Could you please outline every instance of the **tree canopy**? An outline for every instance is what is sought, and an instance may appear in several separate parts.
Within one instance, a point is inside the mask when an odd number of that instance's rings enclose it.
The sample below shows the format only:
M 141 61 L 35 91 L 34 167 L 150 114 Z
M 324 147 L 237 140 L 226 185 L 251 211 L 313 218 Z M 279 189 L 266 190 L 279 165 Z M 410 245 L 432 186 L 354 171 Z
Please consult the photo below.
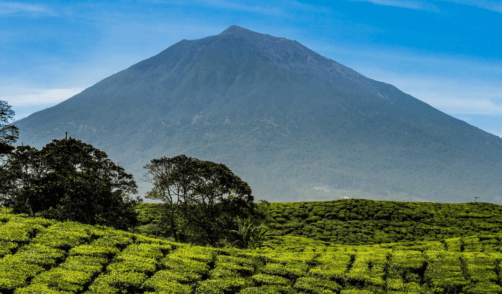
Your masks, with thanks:
M 15 143 L 19 135 L 18 127 L 11 125 L 6 125 L 9 123 L 9 119 L 12 119 L 15 114 L 10 105 L 5 101 L 0 100 L 0 157 L 5 154 L 11 153 L 16 147 L 10 145 L 11 143 Z
M 15 213 L 24 213 L 35 214 L 64 221 L 68 220 L 91 224 L 107 225 L 122 229 L 135 225 L 137 221 L 137 216 L 133 206 L 141 201 L 140 197 L 133 199 L 129 194 L 137 194 L 137 186 L 132 176 L 126 173 L 123 168 L 115 164 L 108 158 L 106 153 L 95 148 L 91 145 L 70 137 L 69 139 L 54 140 L 39 150 L 29 146 L 17 146 L 15 151 L 9 157 L 4 167 L 7 172 L 0 174 L 0 204 L 14 208 Z
M 160 200 L 164 202 L 163 224 L 177 241 L 215 245 L 229 234 L 230 228 L 235 228 L 235 218 L 240 217 L 246 217 L 254 213 L 254 207 L 252 191 L 248 184 L 236 175 L 226 165 L 202 160 L 182 155 L 173 157 L 163 157 L 159 159 L 153 159 L 145 167 L 148 171 L 147 178 L 153 185 L 153 189 L 147 193 L 146 198 Z

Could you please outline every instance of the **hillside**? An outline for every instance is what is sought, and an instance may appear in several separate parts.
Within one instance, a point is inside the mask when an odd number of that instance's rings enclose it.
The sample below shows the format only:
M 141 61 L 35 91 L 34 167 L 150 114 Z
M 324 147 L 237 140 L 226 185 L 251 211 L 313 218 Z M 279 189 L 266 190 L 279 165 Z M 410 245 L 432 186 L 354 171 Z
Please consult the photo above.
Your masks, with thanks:
M 304 248 L 300 253 L 275 250 L 248 251 L 244 250 L 207 248 L 171 242 L 103 227 L 85 225 L 69 222 L 63 223 L 45 219 L 9 214 L 3 209 L 0 215 L 0 293 L 210 293 L 337 293 L 342 294 L 397 293 L 502 293 L 501 280 L 501 267 L 502 255 L 499 251 L 501 235 L 487 237 L 491 246 L 484 246 L 481 253 L 478 247 L 465 248 L 462 253 L 456 239 L 446 240 L 448 248 L 437 246 L 437 242 L 424 242 L 423 246 L 413 246 L 396 244 L 365 246 L 338 245 L 325 248 Z
M 270 219 L 266 224 L 271 230 L 268 236 L 280 236 L 303 237 L 322 242 L 317 244 L 340 244 L 361 245 L 397 242 L 439 241 L 450 238 L 476 235 L 480 234 L 487 235 L 502 233 L 502 205 L 486 203 L 450 203 L 379 201 L 360 199 L 343 199 L 345 200 L 308 202 L 270 203 Z M 139 228 L 146 233 L 159 234 L 149 224 L 154 223 L 158 217 L 158 204 L 143 203 L 136 208 L 140 214 L 140 221 L 143 226 Z M 282 238 L 275 241 L 281 243 Z
M 370 79 L 335 61 L 321 56 L 298 42 L 255 32 L 236 26 L 231 26 L 220 34 L 196 40 L 182 40 L 159 53 L 103 80 L 58 105 L 33 114 L 14 123 L 21 129 L 18 144 L 28 144 L 40 148 L 53 139 L 68 135 L 82 140 L 107 153 L 113 161 L 121 164 L 138 182 L 141 196 L 151 187 L 143 181 L 144 167 L 151 159 L 182 154 L 225 164 L 251 186 L 257 199 L 273 201 L 295 201 L 339 199 L 343 197 L 417 201 L 466 202 L 479 195 L 484 202 L 502 203 L 502 187 L 499 182 L 502 171 L 502 139 L 449 116 L 388 84 Z

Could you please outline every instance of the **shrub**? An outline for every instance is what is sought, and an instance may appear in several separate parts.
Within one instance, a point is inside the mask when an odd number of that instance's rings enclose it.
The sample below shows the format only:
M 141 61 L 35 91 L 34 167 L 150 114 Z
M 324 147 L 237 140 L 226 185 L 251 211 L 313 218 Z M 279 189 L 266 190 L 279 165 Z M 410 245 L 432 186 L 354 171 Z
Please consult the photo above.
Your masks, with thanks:
M 102 271 L 104 265 L 108 263 L 108 259 L 98 257 L 82 256 L 69 256 L 63 263 L 59 265 L 59 267 L 65 269 L 85 272 L 93 274 L 93 275 Z
M 66 258 L 66 253 L 62 250 L 45 246 L 40 244 L 30 244 L 23 247 L 16 253 L 16 257 L 24 262 L 32 264 L 36 264 L 47 268 L 56 264 L 57 261 L 62 261 L 65 256 Z
M 110 258 L 119 253 L 120 251 L 118 248 L 109 246 L 105 246 L 85 245 L 81 245 L 73 248 L 69 251 L 70 256 L 71 255 L 82 255 L 86 256 L 103 257 Z
M 18 247 L 18 243 L 6 241 L 0 241 L 0 258 L 3 257 L 3 256 L 11 253 L 13 249 L 17 248 Z
M 308 291 L 315 294 L 326 293 L 337 293 L 342 287 L 335 282 L 327 280 L 317 278 L 313 277 L 302 277 L 297 280 L 294 286 L 295 289 L 301 290 Z
M 147 258 L 131 255 L 122 255 L 124 256 L 119 256 L 114 259 L 114 262 L 108 265 L 107 270 L 113 272 L 130 272 L 130 271 L 146 273 L 155 273 L 157 266 L 157 261 L 151 258 Z
M 306 275 L 306 271 L 308 267 L 306 264 L 298 263 L 290 263 L 286 265 L 279 264 L 275 263 L 268 263 L 260 270 L 264 273 L 268 274 L 281 276 L 291 280 L 295 280 L 299 277 L 302 277 Z
M 190 271 L 182 271 L 164 270 L 160 270 L 155 273 L 152 277 L 145 282 L 149 285 L 155 285 L 164 281 L 170 281 L 182 283 L 192 283 L 199 280 L 201 277 L 201 275 Z
M 233 272 L 241 274 L 246 276 L 251 274 L 254 272 L 254 268 L 250 266 L 237 264 L 228 262 L 217 262 L 216 264 L 216 268 L 214 269 L 224 269 Z
M 29 264 L 22 260 L 23 259 L 16 255 L 8 255 L 0 260 L 0 290 L 13 290 L 25 286 L 25 282 L 27 278 L 33 277 L 44 270 L 43 268 L 35 264 Z
M 297 292 L 290 286 L 276 285 L 262 285 L 264 286 L 257 287 L 253 287 L 245 288 L 238 293 L 243 294 L 292 294 Z
M 497 262 L 502 257 L 498 254 L 494 256 L 490 254 L 480 253 L 464 253 L 461 257 L 465 260 L 467 273 L 471 280 L 475 282 L 498 282 L 498 277 L 496 272 Z
M 45 230 L 44 226 L 37 224 L 30 224 L 24 221 L 24 219 L 14 218 L 7 223 L 7 224 L 0 226 L 0 240 L 8 242 L 26 242 L 30 241 L 30 236 L 36 232 L 41 232 Z
M 458 289 L 470 283 L 464 278 L 461 266 L 460 255 L 459 253 L 451 252 L 439 252 L 429 251 L 425 253 L 429 265 L 425 273 L 425 276 L 430 286 L 434 288 L 439 287 L 439 288 Z
M 206 294 L 234 293 L 240 290 L 245 287 L 250 285 L 250 281 L 246 279 L 237 277 L 227 277 L 229 278 L 217 279 L 211 279 L 199 282 L 196 289 L 195 293 Z
M 278 276 L 260 273 L 255 275 L 254 275 L 250 278 L 260 285 L 290 285 L 291 283 L 288 279 Z
M 31 284 L 40 286 L 45 285 L 51 288 L 54 288 L 60 291 L 67 291 L 72 293 L 83 290 L 83 285 L 91 282 L 92 272 L 75 271 L 58 267 L 42 273 L 33 279 Z
M 166 276 L 159 275 L 157 274 L 161 272 L 157 272 L 153 277 L 147 280 L 143 283 L 143 287 L 150 288 L 157 292 L 145 292 L 148 293 L 162 293 L 183 294 L 188 294 L 192 293 L 192 286 L 188 285 L 181 284 L 174 280 L 168 279 L 170 278 L 165 279 Z
M 348 254 L 333 253 L 328 253 L 323 255 L 318 259 L 319 265 L 309 270 L 309 276 L 314 276 L 321 277 L 327 279 L 340 279 L 345 278 L 346 272 L 348 268 L 349 263 L 352 259 L 352 255 Z
M 98 239 L 94 240 L 91 244 L 91 245 L 98 246 L 109 247 L 107 246 L 116 247 L 122 249 L 133 242 L 132 238 L 129 236 L 121 234 L 118 234 L 114 232 L 110 232 L 110 233 Z
M 176 272 L 190 272 L 195 273 L 201 275 L 207 274 L 209 270 L 209 266 L 205 263 L 188 258 L 179 257 L 177 256 L 173 256 L 170 254 L 162 260 L 162 264 L 168 269 L 170 269 Z
M 14 291 L 14 294 L 31 294 L 35 293 L 52 294 L 72 294 L 75 292 L 61 291 L 55 290 L 43 284 L 34 284 L 29 286 L 21 288 L 20 288 Z
M 147 277 L 144 273 L 130 272 L 111 272 L 106 274 L 102 275 L 95 279 L 95 280 L 89 288 L 88 293 L 117 293 L 121 290 L 129 291 L 125 293 L 138 291 L 143 283 Z
M 94 230 L 92 226 L 84 225 L 80 223 L 74 222 L 60 222 L 39 233 L 31 242 L 45 245 L 51 247 L 63 249 L 68 249 L 75 246 L 79 245 L 83 242 L 87 240 L 91 237 Z

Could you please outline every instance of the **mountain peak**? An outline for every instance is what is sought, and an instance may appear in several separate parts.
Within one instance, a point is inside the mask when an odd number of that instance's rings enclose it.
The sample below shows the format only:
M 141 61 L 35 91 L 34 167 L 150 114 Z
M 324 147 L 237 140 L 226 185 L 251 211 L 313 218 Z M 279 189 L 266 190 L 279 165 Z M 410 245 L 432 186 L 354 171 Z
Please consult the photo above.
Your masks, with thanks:
M 242 35 L 251 33 L 255 33 L 254 32 L 245 28 L 235 25 L 231 25 L 231 26 L 224 30 L 220 35 Z

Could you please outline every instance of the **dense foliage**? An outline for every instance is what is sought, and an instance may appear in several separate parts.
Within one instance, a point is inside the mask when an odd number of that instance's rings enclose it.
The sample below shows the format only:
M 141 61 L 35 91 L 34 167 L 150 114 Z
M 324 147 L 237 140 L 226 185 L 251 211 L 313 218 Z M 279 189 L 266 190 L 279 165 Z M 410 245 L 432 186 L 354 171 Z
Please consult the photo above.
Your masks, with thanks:
M 17 126 L 11 125 L 6 125 L 9 123 L 9 119 L 12 119 L 15 114 L 10 105 L 5 101 L 0 100 L 0 162 L 3 160 L 2 157 L 4 154 L 8 154 L 14 150 L 14 147 L 9 144 L 15 143 L 19 135 L 19 130 Z
M 335 245 L 328 247 L 306 247 L 296 252 L 280 250 L 264 250 L 254 251 L 193 246 L 152 238 L 99 226 L 93 226 L 72 222 L 59 222 L 52 220 L 9 214 L 4 211 L 0 213 L 0 293 L 45 293 L 50 294 L 87 293 L 198 293 L 202 294 L 221 293 L 324 293 L 354 294 L 379 293 L 501 293 L 502 234 L 464 238 L 445 239 L 446 247 L 435 241 L 412 243 L 399 243 L 379 245 Z M 290 237 L 300 239 L 304 237 Z
M 159 200 L 165 202 L 160 206 L 158 225 L 177 241 L 216 245 L 228 235 L 230 229 L 235 227 L 235 219 L 239 217 L 247 217 L 254 214 L 254 206 L 251 188 L 225 165 L 181 155 L 169 158 L 165 157 L 151 160 L 145 167 L 148 171 L 147 177 L 153 185 L 153 189 L 147 194 L 147 198 Z
M 97 149 L 90 145 L 70 137 L 69 139 L 54 140 L 39 150 L 29 146 L 17 146 L 16 151 L 9 155 L 7 160 L 3 167 L 5 172 L 0 174 L 0 204 L 13 208 L 14 212 L 21 213 L 35 214 L 58 220 L 68 220 L 91 224 L 100 224 L 125 229 L 136 224 L 137 216 L 134 207 L 141 200 L 131 198 L 128 194 L 137 192 L 137 186 L 131 175 L 126 173 L 122 167 L 118 166 L 108 159 L 106 153 Z

